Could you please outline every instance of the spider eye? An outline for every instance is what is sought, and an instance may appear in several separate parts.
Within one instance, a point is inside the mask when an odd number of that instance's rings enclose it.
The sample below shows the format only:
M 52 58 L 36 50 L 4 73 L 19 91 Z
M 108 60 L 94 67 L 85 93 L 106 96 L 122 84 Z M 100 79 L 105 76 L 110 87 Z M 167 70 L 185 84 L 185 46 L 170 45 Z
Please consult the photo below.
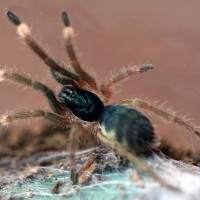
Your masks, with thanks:
M 66 104 L 66 106 L 70 108 L 70 105 L 76 106 L 85 107 L 87 106 L 87 101 L 85 95 L 83 95 L 81 91 L 73 88 L 65 87 L 61 90 L 61 91 L 58 96 L 59 96 L 59 98 L 62 103 Z
M 71 88 L 65 88 L 65 93 L 70 95 L 74 93 L 73 92 Z
M 74 100 L 76 96 L 75 93 L 77 92 L 73 91 L 73 89 L 68 87 L 64 87 L 61 91 L 58 96 L 59 98 L 62 103 L 66 103 L 67 104 L 71 102 L 71 104 Z

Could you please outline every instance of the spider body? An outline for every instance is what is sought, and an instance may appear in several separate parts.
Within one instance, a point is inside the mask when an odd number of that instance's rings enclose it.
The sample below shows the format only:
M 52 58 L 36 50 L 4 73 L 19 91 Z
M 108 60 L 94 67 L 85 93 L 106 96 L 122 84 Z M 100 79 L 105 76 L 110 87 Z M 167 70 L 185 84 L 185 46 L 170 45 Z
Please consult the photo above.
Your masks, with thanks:
M 29 27 L 24 23 L 12 12 L 8 11 L 7 15 L 9 19 L 17 28 L 17 33 L 44 63 L 50 68 L 52 77 L 63 87 L 57 96 L 48 86 L 38 81 L 33 80 L 27 76 L 8 70 L 0 69 L 0 81 L 9 80 L 24 85 L 40 92 L 46 97 L 50 105 L 51 111 L 46 111 L 38 109 L 27 111 L 20 111 L 3 115 L 0 119 L 1 125 L 7 125 L 15 120 L 30 118 L 34 118 L 43 117 L 51 123 L 55 123 L 59 127 L 70 128 L 70 150 L 71 172 L 71 180 L 75 181 L 77 177 L 75 166 L 75 154 L 80 132 L 92 133 L 99 139 L 101 143 L 109 147 L 114 150 L 123 157 L 125 157 L 138 167 L 146 172 L 153 178 L 163 186 L 175 189 L 155 174 L 148 165 L 136 156 L 135 153 L 142 153 L 151 149 L 154 144 L 154 140 L 155 136 L 153 127 L 149 120 L 140 112 L 136 110 L 137 108 L 146 110 L 155 114 L 166 120 L 176 123 L 199 136 L 199 132 L 194 126 L 175 114 L 161 108 L 142 99 L 127 99 L 113 105 L 109 105 L 108 102 L 112 95 L 112 88 L 115 84 L 132 75 L 146 72 L 153 69 L 152 65 L 148 64 L 124 67 L 105 81 L 99 87 L 94 77 L 84 70 L 81 66 L 78 60 L 73 44 L 73 40 L 74 34 L 68 16 L 66 12 L 62 12 L 61 16 L 64 26 L 63 34 L 65 41 L 65 46 L 71 62 L 72 70 L 56 61 L 43 50 L 32 37 Z

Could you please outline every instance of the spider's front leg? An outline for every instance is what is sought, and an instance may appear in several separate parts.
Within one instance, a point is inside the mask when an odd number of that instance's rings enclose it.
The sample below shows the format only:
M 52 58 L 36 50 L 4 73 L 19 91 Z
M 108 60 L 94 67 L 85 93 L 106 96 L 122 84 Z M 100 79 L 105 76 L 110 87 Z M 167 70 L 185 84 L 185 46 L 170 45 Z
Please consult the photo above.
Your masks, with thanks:
M 71 63 L 75 71 L 80 75 L 82 79 L 90 85 L 94 90 L 98 90 L 97 84 L 94 78 L 88 73 L 83 69 L 82 68 L 78 60 L 73 44 L 74 31 L 72 27 L 70 25 L 70 21 L 68 16 L 66 12 L 64 10 L 61 15 L 62 20 L 65 27 L 64 26 L 63 34 L 65 41 L 65 43 L 66 49 L 71 60 Z
M 66 68 L 67 67 L 62 66 L 47 54 L 37 43 L 31 36 L 31 32 L 29 27 L 24 23 L 22 23 L 20 19 L 13 13 L 9 11 L 7 13 L 8 18 L 16 27 L 17 25 L 17 32 L 19 35 L 27 44 L 51 69 L 56 71 L 64 76 L 76 81 L 81 84 L 83 84 L 83 81 L 82 81 L 80 76 L 76 73 L 71 70 Z
M 144 100 L 135 98 L 136 99 L 127 99 L 120 102 L 120 104 L 130 107 L 136 107 L 141 108 L 156 114 L 165 119 L 169 121 L 174 122 L 179 125 L 185 128 L 191 132 L 192 132 L 199 137 L 200 137 L 200 131 L 196 129 L 193 125 L 186 121 L 182 118 L 177 116 L 174 112 L 170 112 L 152 104 Z
M 61 106 L 61 105 L 56 98 L 54 92 L 49 88 L 45 85 L 41 83 L 38 81 L 33 80 L 27 77 L 15 72 L 11 71 L 4 70 L 0 70 L 0 81 L 7 80 L 11 80 L 11 81 L 19 83 L 23 85 L 28 86 L 43 93 L 46 96 L 53 111 L 59 114 L 64 114 L 65 112 Z
M 59 84 L 63 85 L 67 86 L 65 85 L 70 85 L 74 87 L 75 88 L 79 88 L 79 86 L 77 82 L 71 79 L 62 77 L 57 74 L 56 71 L 55 71 L 51 69 L 51 74 L 55 81 L 56 80 Z

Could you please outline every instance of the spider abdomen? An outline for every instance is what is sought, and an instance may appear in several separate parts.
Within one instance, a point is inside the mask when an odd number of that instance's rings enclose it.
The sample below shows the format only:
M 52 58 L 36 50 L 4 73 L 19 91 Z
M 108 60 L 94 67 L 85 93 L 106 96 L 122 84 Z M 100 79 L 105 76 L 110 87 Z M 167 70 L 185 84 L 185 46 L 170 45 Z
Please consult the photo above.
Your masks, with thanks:
M 146 117 L 140 112 L 134 109 L 126 107 L 127 106 L 117 105 L 106 106 L 99 120 L 99 121 L 101 125 L 103 133 L 107 135 L 106 136 L 115 140 L 124 146 L 125 146 L 133 150 L 137 153 L 140 153 L 145 152 L 149 150 L 154 139 L 154 129 L 151 123 L 147 117 Z

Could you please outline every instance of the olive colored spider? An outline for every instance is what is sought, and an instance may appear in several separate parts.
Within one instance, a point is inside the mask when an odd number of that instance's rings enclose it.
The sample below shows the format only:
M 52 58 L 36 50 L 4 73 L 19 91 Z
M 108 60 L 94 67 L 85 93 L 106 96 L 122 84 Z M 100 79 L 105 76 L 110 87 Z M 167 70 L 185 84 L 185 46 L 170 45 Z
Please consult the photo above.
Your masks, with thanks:
M 151 64 L 147 64 L 136 66 L 130 66 L 121 69 L 99 86 L 94 77 L 84 70 L 79 63 L 73 44 L 74 31 L 70 24 L 68 16 L 66 12 L 62 12 L 61 16 L 64 26 L 63 34 L 65 41 L 65 46 L 69 56 L 73 70 L 58 63 L 45 52 L 36 42 L 32 37 L 29 27 L 24 23 L 12 12 L 8 11 L 7 15 L 9 19 L 17 28 L 17 33 L 26 43 L 44 62 L 50 68 L 52 77 L 63 86 L 57 97 L 49 87 L 38 81 L 29 78 L 16 72 L 8 70 L 0 69 L 0 81 L 9 80 L 26 86 L 43 93 L 46 97 L 53 112 L 41 110 L 20 111 L 13 113 L 3 115 L 0 120 L 2 125 L 7 125 L 15 120 L 30 118 L 35 118 L 42 117 L 59 126 L 70 128 L 70 149 L 71 171 L 71 179 L 74 183 L 77 178 L 75 163 L 75 153 L 78 147 L 78 135 L 83 132 L 90 134 L 94 134 L 102 144 L 114 150 L 121 156 L 126 158 L 138 167 L 146 172 L 163 186 L 169 188 L 174 189 L 174 187 L 168 184 L 153 172 L 147 164 L 137 156 L 150 151 L 156 144 L 156 138 L 153 127 L 149 119 L 134 108 L 142 108 L 158 115 L 163 118 L 176 123 L 199 136 L 200 134 L 193 126 L 177 116 L 146 101 L 141 99 L 126 99 L 114 105 L 109 105 L 108 103 L 113 94 L 111 89 L 114 85 L 127 77 L 152 70 L 153 68 Z

